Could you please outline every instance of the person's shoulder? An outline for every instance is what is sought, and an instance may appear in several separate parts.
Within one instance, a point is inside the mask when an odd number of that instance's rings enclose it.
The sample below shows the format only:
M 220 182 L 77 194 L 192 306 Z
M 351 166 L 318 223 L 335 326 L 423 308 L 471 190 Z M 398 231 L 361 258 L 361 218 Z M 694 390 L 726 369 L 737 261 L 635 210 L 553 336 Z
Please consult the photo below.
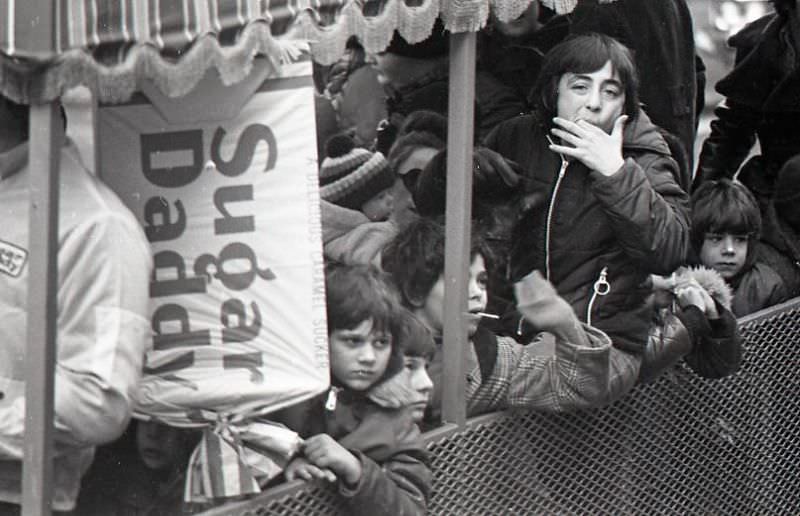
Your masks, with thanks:
M 537 116 L 531 113 L 524 113 L 510 118 L 497 124 L 487 136 L 484 142 L 487 147 L 494 149 L 501 147 L 506 146 L 517 147 L 519 138 L 530 138 L 532 133 L 539 131 L 540 127 Z
M 651 152 L 666 156 L 671 156 L 668 144 L 657 127 L 643 109 L 639 108 L 637 115 L 634 119 L 629 121 L 625 127 L 624 132 L 623 146 L 625 150 L 639 150 Z
M 140 232 L 140 225 L 129 208 L 125 205 L 117 194 L 98 177 L 88 170 L 74 145 L 68 142 L 62 150 L 60 175 L 61 181 L 61 222 L 67 226 L 88 223 L 109 224 Z

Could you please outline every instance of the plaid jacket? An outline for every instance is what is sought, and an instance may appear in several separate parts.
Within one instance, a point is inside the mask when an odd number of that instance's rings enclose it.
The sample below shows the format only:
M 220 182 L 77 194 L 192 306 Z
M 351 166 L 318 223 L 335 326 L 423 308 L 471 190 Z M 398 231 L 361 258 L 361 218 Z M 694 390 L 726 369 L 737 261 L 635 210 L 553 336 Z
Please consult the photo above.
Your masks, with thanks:
M 486 355 L 485 350 L 476 351 L 475 342 L 471 343 L 466 397 L 468 416 L 509 408 L 522 408 L 553 412 L 569 411 L 604 406 L 618 399 L 630 391 L 637 381 L 641 358 L 612 347 L 611 341 L 605 333 L 588 325 L 583 325 L 590 345 L 579 345 L 559 339 L 548 333 L 541 333 L 529 344 L 523 346 L 510 337 L 497 337 L 494 365 L 488 375 L 483 375 L 479 355 Z

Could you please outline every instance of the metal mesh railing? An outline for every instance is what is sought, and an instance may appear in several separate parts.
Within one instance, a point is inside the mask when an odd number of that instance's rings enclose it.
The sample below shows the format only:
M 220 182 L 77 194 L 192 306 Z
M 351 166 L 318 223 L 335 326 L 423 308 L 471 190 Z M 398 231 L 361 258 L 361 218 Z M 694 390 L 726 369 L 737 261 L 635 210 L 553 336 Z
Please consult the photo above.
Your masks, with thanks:
M 608 408 L 574 414 L 500 413 L 472 419 L 464 429 L 428 436 L 433 460 L 434 486 L 429 513 L 447 515 L 592 514 L 713 514 L 736 515 L 794 514 L 800 512 L 800 346 L 800 298 L 740 321 L 745 343 L 745 361 L 739 374 L 717 381 L 701 379 L 679 366 L 651 385 L 637 387 L 629 396 Z M 248 501 L 225 506 L 211 512 L 218 514 L 266 515 L 293 515 L 336 514 L 338 499 L 333 491 L 319 486 L 283 487 Z

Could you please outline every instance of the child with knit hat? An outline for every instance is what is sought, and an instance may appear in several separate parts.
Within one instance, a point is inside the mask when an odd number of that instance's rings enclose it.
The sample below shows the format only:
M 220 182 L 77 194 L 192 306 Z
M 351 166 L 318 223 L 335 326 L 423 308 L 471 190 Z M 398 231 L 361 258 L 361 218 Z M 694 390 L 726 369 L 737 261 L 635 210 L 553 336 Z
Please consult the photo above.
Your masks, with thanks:
M 343 207 L 361 211 L 373 222 L 386 220 L 392 212 L 392 199 L 391 188 L 396 180 L 385 157 L 379 152 L 373 152 L 356 146 L 352 138 L 345 134 L 337 134 L 330 138 L 326 144 L 326 155 L 319 170 L 320 194 L 322 199 Z

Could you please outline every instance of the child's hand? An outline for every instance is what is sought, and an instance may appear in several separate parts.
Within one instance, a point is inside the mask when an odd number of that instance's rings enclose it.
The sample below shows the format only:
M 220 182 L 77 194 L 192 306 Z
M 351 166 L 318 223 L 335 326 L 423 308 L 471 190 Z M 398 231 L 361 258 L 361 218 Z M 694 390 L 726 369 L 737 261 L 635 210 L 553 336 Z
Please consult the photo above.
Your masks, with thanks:
M 517 308 L 533 326 L 540 330 L 547 331 L 554 333 L 562 327 L 574 327 L 576 318 L 570 305 L 562 298 L 558 294 L 550 282 L 546 280 L 538 270 L 535 270 L 513 285 L 517 302 Z
M 303 447 L 303 454 L 310 462 L 320 468 L 327 468 L 331 470 L 348 485 L 356 485 L 362 477 L 362 469 L 360 460 L 327 434 L 318 434 L 305 440 Z
M 683 309 L 691 305 L 695 306 L 705 313 L 709 319 L 718 319 L 719 315 L 714 301 L 706 290 L 698 284 L 696 280 L 693 279 L 675 288 L 675 293 L 679 304 Z
M 287 481 L 298 479 L 309 481 L 313 479 L 322 480 L 326 480 L 330 482 L 336 482 L 336 475 L 328 469 L 322 469 L 312 464 L 303 457 L 295 457 L 287 466 L 284 473 Z

